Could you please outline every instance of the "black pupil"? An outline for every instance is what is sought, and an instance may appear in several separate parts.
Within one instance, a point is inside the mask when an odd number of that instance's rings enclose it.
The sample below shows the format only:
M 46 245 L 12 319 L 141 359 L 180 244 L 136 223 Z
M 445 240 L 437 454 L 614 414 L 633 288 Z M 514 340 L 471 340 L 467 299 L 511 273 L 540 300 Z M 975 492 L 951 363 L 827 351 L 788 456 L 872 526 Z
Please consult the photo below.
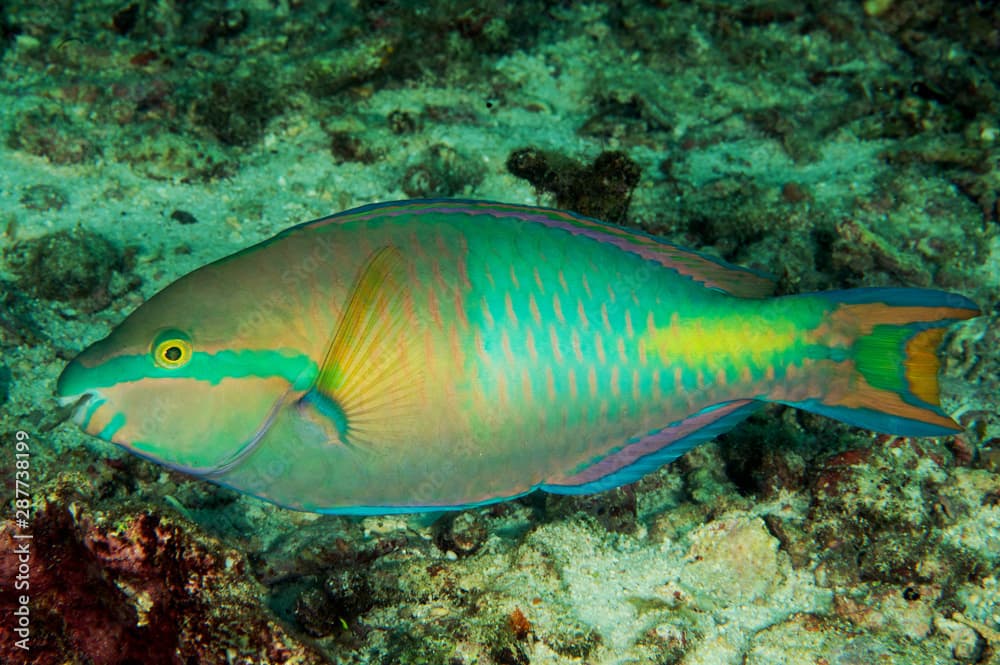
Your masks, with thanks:
M 168 360 L 172 362 L 178 361 L 182 355 L 182 351 L 180 347 L 176 346 L 172 346 L 167 348 L 164 352 L 164 357 Z

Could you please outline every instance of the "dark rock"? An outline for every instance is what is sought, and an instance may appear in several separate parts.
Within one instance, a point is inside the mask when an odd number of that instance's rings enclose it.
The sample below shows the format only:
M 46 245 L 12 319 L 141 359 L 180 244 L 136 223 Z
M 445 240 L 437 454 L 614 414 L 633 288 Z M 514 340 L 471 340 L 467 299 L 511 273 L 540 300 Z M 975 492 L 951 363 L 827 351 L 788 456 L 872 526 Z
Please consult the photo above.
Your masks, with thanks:
M 45 184 L 37 184 L 25 188 L 20 199 L 20 203 L 25 207 L 32 210 L 43 211 L 57 211 L 62 209 L 68 202 L 68 197 L 63 191 L 56 187 Z
M 444 144 L 437 144 L 428 148 L 417 163 L 409 167 L 404 175 L 401 187 L 408 196 L 416 198 L 429 197 L 447 197 L 462 193 L 467 188 L 474 188 L 483 178 L 482 167 L 461 155 L 458 151 Z
M 99 143 L 92 138 L 92 129 L 69 114 L 60 106 L 44 105 L 25 112 L 15 117 L 12 128 L 7 137 L 8 148 L 19 150 L 45 158 L 55 164 L 79 164 L 91 161 L 102 153 Z
M 78 662 L 124 665 L 131 663 L 161 664 L 225 662 L 238 654 L 241 659 L 256 658 L 269 663 L 301 662 L 318 664 L 325 661 L 312 649 L 296 641 L 255 602 L 264 592 L 247 574 L 245 556 L 182 524 L 150 512 L 91 513 L 79 503 L 43 502 L 33 523 L 31 581 L 31 662 L 37 665 Z M 9 639 L 0 644 L 0 662 L 21 662 L 24 656 Z M 4 579 L 15 580 L 19 560 L 14 556 L 0 557 L 0 572 Z M 12 523 L 0 530 L 0 544 L 7 553 L 17 551 Z M 10 616 L 9 594 L 0 602 L 0 611 Z M 77 658 L 67 662 L 69 653 Z
M 641 170 L 624 152 L 603 152 L 587 167 L 564 156 L 532 148 L 524 148 L 512 152 L 505 163 L 509 172 L 530 182 L 538 189 L 555 195 L 557 207 L 567 209 L 603 220 L 620 223 L 625 221 L 633 189 L 638 184 Z
M 443 551 L 451 551 L 461 556 L 475 553 L 482 545 L 489 534 L 480 513 L 473 511 L 465 511 L 453 516 L 447 516 L 435 523 L 434 543 Z
M 132 3 L 114 13 L 111 20 L 111 28 L 117 33 L 121 35 L 127 35 L 136 25 L 139 14 L 139 7 L 137 3 Z
M 123 270 L 125 262 L 123 253 L 106 238 L 97 233 L 79 228 L 67 231 L 60 231 L 37 238 L 20 242 L 3 253 L 11 269 L 18 277 L 18 287 L 27 293 L 41 298 L 71 303 L 89 312 L 105 307 L 110 299 L 109 288 L 113 272 Z
M 591 515 L 608 531 L 619 533 L 632 533 L 636 530 L 637 506 L 635 490 L 633 484 L 596 494 L 578 496 L 553 494 L 546 496 L 546 512 L 551 516 L 566 516 L 581 512 Z
M 411 113 L 397 109 L 389 113 L 387 120 L 392 133 L 398 135 L 412 133 L 418 128 L 417 122 Z
M 221 143 L 232 146 L 249 146 L 261 137 L 268 122 L 281 111 L 280 96 L 266 83 L 272 78 L 262 72 L 231 81 L 216 80 L 211 83 L 197 106 L 196 121 L 212 132 Z
M 331 133 L 331 152 L 335 159 L 335 163 L 354 162 L 369 164 L 375 162 L 376 156 L 361 140 L 347 132 L 341 131 L 335 131 Z
M 34 306 L 30 298 L 15 285 L 8 282 L 0 281 L 0 347 L 24 344 L 36 344 L 46 337 L 32 315 Z
M 198 222 L 197 218 L 191 213 L 180 209 L 176 209 L 171 213 L 170 218 L 183 225 L 190 225 Z
M 9 392 L 12 376 L 10 369 L 4 365 L 0 365 L 0 408 L 5 404 L 9 397 Z

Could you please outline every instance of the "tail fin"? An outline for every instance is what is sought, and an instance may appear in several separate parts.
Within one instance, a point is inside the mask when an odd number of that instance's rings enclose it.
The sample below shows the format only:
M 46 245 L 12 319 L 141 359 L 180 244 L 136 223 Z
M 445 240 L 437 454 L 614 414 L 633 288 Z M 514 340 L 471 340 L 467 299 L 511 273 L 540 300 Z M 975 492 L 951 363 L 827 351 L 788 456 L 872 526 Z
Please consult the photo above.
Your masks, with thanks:
M 940 366 L 937 350 L 947 325 L 976 316 L 981 312 L 974 303 L 963 296 L 925 289 L 866 288 L 814 294 L 835 304 L 827 320 L 833 329 L 856 330 L 855 344 L 848 350 L 844 365 L 851 375 L 823 397 L 789 404 L 865 428 L 903 436 L 941 436 L 961 431 L 961 427 L 940 408 L 938 374 Z

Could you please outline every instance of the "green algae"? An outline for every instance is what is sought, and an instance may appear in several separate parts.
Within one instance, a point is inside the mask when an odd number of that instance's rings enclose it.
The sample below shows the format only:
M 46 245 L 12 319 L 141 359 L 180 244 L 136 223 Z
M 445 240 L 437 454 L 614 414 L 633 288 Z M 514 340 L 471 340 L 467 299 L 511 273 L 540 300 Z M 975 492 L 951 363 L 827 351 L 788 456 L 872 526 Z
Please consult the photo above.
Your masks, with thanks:
M 100 308 L 109 298 L 108 292 L 114 272 L 125 271 L 125 258 L 123 253 L 102 235 L 85 229 L 75 229 L 67 231 L 60 231 L 38 238 L 17 243 L 4 250 L 3 258 L 7 266 L 18 278 L 18 286 L 27 293 L 42 298 L 74 303 L 86 310 Z
M 102 149 L 86 126 L 73 118 L 59 107 L 54 105 L 44 105 L 20 114 L 14 121 L 13 126 L 8 133 L 6 142 L 8 147 L 14 150 L 21 150 L 47 159 L 56 164 L 78 164 L 91 161 L 101 155 Z
M 329 97 L 341 92 L 351 86 L 355 86 L 370 80 L 382 74 L 390 63 L 395 47 L 392 40 L 384 37 L 373 37 L 366 39 L 352 41 L 348 47 L 323 54 L 308 62 L 303 68 L 302 85 L 310 94 L 319 97 Z
M 467 157 L 453 147 L 443 144 L 430 145 L 423 153 L 414 156 L 414 163 L 407 167 L 399 186 L 409 198 L 455 197 L 472 190 L 483 180 L 483 170 L 477 162 Z
M 248 146 L 260 139 L 270 119 L 279 114 L 281 110 L 280 93 L 270 85 L 271 73 L 258 71 L 230 80 L 217 80 L 209 84 L 206 90 L 197 95 L 196 117 L 198 123 L 207 128 L 222 144 L 230 146 Z

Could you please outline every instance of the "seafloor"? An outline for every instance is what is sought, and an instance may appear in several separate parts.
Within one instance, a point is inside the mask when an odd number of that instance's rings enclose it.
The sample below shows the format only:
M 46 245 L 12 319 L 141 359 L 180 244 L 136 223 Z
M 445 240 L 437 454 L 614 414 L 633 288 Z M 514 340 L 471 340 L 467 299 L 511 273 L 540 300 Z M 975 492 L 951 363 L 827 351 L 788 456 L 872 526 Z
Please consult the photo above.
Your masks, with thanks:
M 515 2 L 205 2 L 0 2 L 0 446 L 5 521 L 0 537 L 0 662 L 49 664 L 282 663 L 866 665 L 1000 662 L 1000 437 L 997 304 L 1000 293 L 1000 11 L 997 4 L 940 0 Z M 67 422 L 51 393 L 64 362 L 172 279 L 298 222 L 371 201 L 423 196 L 480 198 L 558 206 L 624 223 L 777 275 L 782 293 L 866 285 L 917 285 L 955 290 L 979 301 L 986 315 L 958 327 L 946 341 L 946 408 L 968 429 L 956 437 L 920 440 L 880 436 L 789 409 L 775 408 L 632 486 L 586 498 L 536 496 L 439 520 L 322 517 L 293 513 L 175 474 L 88 438 Z M 30 519 L 19 527 L 14 510 L 30 506 Z

